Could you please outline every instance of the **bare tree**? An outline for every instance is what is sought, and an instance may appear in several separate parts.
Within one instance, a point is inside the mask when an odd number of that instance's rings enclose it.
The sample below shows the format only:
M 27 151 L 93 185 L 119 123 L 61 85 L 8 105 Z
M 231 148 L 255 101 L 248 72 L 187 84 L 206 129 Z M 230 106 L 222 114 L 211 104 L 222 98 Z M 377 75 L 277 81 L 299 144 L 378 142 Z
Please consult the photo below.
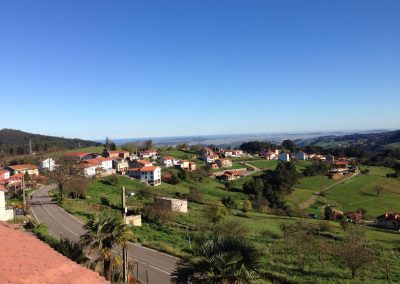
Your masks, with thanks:
M 337 256 L 339 261 L 340 261 L 350 269 L 353 280 L 354 279 L 358 270 L 369 263 L 373 261 L 375 257 L 371 249 L 368 247 L 362 231 L 356 227 L 352 225 L 347 231 L 343 240 L 339 245 L 337 249 Z
M 53 171 L 48 172 L 48 176 L 57 186 L 59 190 L 59 194 L 60 202 L 61 204 L 63 201 L 64 195 L 64 191 L 72 179 L 72 172 L 73 164 L 70 162 L 63 160 L 61 160 L 57 162 L 57 166 L 55 167 Z
M 84 196 L 90 184 L 90 180 L 89 179 L 79 175 L 73 176 L 66 186 L 66 190 L 73 198 L 78 199 L 83 196 Z

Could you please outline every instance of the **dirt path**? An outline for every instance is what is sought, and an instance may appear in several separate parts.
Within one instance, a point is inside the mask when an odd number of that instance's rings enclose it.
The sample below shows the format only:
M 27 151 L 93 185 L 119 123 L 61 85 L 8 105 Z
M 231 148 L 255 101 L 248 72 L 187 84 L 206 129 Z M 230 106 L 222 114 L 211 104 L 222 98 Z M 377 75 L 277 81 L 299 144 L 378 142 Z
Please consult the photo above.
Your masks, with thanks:
M 332 188 L 341 183 L 346 182 L 357 176 L 360 172 L 358 171 L 352 175 L 344 179 L 342 179 L 336 182 L 335 183 L 325 187 L 319 191 L 314 193 L 305 201 L 301 203 L 300 203 L 299 207 L 302 209 L 308 208 L 309 207 L 313 204 L 314 204 L 317 198 L 319 197 L 320 193 L 328 190 Z

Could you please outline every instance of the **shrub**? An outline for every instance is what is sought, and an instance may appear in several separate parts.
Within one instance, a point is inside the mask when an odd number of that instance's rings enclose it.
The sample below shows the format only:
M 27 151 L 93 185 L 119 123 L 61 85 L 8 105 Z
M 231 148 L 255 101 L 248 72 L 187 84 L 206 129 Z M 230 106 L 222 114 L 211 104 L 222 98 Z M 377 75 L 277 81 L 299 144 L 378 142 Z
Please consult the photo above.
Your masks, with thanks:
M 100 200 L 102 205 L 106 206 L 110 206 L 110 202 L 108 198 L 104 197 L 101 197 Z
M 320 232 L 332 232 L 333 230 L 333 226 L 328 222 L 324 221 L 320 221 L 319 223 L 318 221 L 318 227 Z
M 192 187 L 189 189 L 189 193 L 187 197 L 188 200 L 194 202 L 198 203 L 202 203 L 203 199 L 204 193 L 196 188 Z
M 237 208 L 237 205 L 234 200 L 230 197 L 223 197 L 221 200 L 222 203 L 226 208 L 233 209 Z

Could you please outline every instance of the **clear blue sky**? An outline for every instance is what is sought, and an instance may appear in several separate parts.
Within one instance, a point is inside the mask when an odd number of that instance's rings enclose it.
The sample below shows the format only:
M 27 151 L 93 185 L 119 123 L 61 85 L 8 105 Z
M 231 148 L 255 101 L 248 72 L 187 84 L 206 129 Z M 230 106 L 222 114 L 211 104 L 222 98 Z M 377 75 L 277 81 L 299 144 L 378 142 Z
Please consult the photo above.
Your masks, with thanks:
M 278 0 L 242 1 L 171 0 L 159 1 L 106 1 L 94 0 L 36 1 L 0 0 L 0 128 L 14 128 L 32 132 L 70 137 L 102 138 L 107 135 L 113 138 L 237 133 L 390 128 L 400 128 L 400 1 L 369 1 L 365 0 L 321 1 Z

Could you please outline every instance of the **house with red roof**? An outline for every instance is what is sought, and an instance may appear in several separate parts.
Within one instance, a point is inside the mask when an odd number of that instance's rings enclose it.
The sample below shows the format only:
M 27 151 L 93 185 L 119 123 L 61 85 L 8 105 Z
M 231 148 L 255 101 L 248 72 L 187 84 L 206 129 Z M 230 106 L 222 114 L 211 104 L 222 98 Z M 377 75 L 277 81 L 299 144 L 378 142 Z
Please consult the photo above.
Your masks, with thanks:
M 6 179 L 10 178 L 10 171 L 5 169 L 0 169 L 0 181 L 2 180 L 6 180 Z
M 146 167 L 136 168 L 129 168 L 127 171 L 127 175 L 134 178 L 138 179 L 143 182 L 151 185 L 156 186 L 161 184 L 161 168 L 157 166 L 144 166 Z
M 30 164 L 22 164 L 18 165 L 8 166 L 8 167 L 11 171 L 12 175 L 20 174 L 24 174 L 27 172 L 30 176 L 34 176 L 39 175 L 39 170 L 37 166 Z
M 130 165 L 131 168 L 140 168 L 148 166 L 153 166 L 152 162 L 145 160 L 133 160 L 135 161 L 131 161 L 129 165 Z
M 64 159 L 70 161 L 77 162 L 85 160 L 91 158 L 89 153 L 83 152 L 68 152 L 64 154 Z
M 393 229 L 400 229 L 400 212 L 388 212 L 386 213 L 381 215 L 377 217 L 376 218 L 376 224 L 381 227 L 384 227 Z
M 144 151 L 140 151 L 140 157 L 143 159 L 147 158 L 149 159 L 155 157 L 159 156 L 158 155 L 158 151 L 156 150 L 142 150 Z

